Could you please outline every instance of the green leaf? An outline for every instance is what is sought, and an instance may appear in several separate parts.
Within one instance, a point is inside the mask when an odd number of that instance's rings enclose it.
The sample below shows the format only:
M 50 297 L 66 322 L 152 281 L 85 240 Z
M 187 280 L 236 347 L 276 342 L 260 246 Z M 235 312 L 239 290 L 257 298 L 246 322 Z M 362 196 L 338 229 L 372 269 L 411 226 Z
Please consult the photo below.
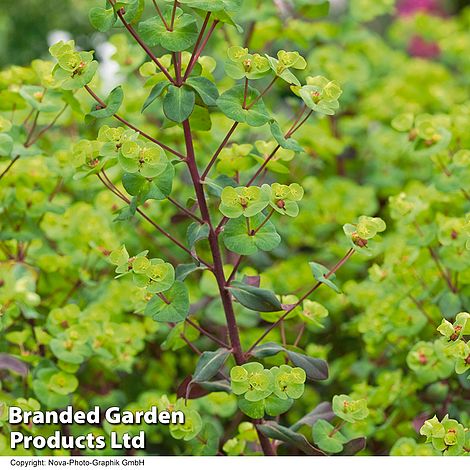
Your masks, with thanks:
M 261 358 L 273 356 L 280 352 L 285 351 L 293 364 L 298 367 L 304 369 L 309 380 L 326 380 L 329 375 L 328 366 L 327 362 L 321 359 L 311 357 L 303 354 L 288 350 L 280 344 L 273 342 L 269 342 L 257 346 L 252 352 L 253 356 Z
M 148 106 L 149 106 L 159 97 L 160 97 L 165 90 L 169 85 L 169 82 L 165 81 L 164 81 L 157 83 L 152 89 L 143 106 L 141 110 L 142 113 Z
M 364 449 L 365 449 L 366 445 L 366 438 L 364 437 L 360 437 L 350 441 L 345 444 L 342 451 L 339 455 L 350 456 L 356 455 L 358 453 Z
M 83 87 L 91 81 L 96 73 L 98 69 L 98 62 L 94 60 L 88 63 L 81 74 L 78 74 L 72 77 L 69 72 L 62 69 L 60 67 L 55 69 L 54 75 L 61 83 L 61 88 L 64 90 L 77 90 Z
M 219 448 L 220 433 L 214 424 L 209 422 L 204 424 L 204 428 L 197 438 L 199 442 L 195 444 L 195 448 L 194 455 L 201 456 L 216 456 Z
M 369 411 L 366 399 L 353 400 L 350 396 L 343 394 L 339 395 L 335 395 L 332 400 L 332 408 L 334 412 L 337 416 L 345 421 L 352 423 L 363 420 L 369 415 Z
M 56 393 L 60 395 L 67 395 L 75 391 L 79 384 L 77 379 L 74 375 L 64 372 L 60 371 L 55 374 L 51 377 L 49 381 L 48 386 L 51 391 Z
M 107 106 L 101 109 L 96 109 L 90 112 L 89 115 L 98 118 L 107 118 L 112 116 L 117 113 L 122 103 L 124 97 L 122 87 L 118 86 L 112 90 L 108 97 L 104 101 Z
M 314 262 L 310 262 L 309 264 L 315 279 L 320 282 L 326 285 L 332 289 L 337 293 L 341 293 L 341 291 L 332 281 L 337 277 L 333 274 L 328 277 L 324 277 L 329 273 L 330 270 L 324 266 L 318 263 Z
M 311 357 L 303 354 L 297 353 L 293 351 L 287 351 L 288 356 L 292 363 L 296 366 L 301 368 L 305 370 L 308 379 L 312 381 L 321 380 L 326 380 L 329 375 L 328 366 L 327 362 L 321 359 Z
M 340 431 L 336 430 L 334 426 L 328 422 L 322 419 L 320 419 L 313 424 L 312 431 L 312 437 L 314 442 L 323 450 L 330 453 L 337 453 L 343 451 L 343 444 L 347 442 L 346 438 Z
M 196 104 L 192 113 L 190 117 L 191 128 L 195 131 L 210 131 L 212 127 L 212 123 L 210 115 L 208 108 L 204 106 L 200 106 Z
M 226 11 L 218 11 L 212 13 L 212 18 L 217 21 L 223 23 L 233 26 L 237 29 L 238 33 L 242 34 L 244 30 L 243 30 L 242 26 L 235 22 L 235 21 L 232 14 L 231 14 Z
M 117 10 L 124 7 L 125 11 L 124 18 L 128 23 L 134 23 L 138 21 L 142 15 L 145 5 L 145 0 L 121 0 L 115 3 L 115 9 Z
M 234 280 L 228 288 L 237 301 L 248 309 L 260 312 L 273 312 L 282 310 L 282 306 L 275 294 L 268 290 L 248 285 Z
M 285 351 L 285 348 L 281 345 L 277 343 L 273 342 L 269 342 L 262 344 L 253 349 L 252 354 L 255 357 L 261 358 L 273 356 L 277 354 L 282 351 Z
M 265 411 L 268 415 L 273 417 L 278 416 L 285 413 L 293 406 L 294 400 L 290 398 L 286 399 L 282 399 L 273 394 L 265 399 Z
M 158 200 L 162 200 L 171 194 L 172 189 L 172 185 L 175 173 L 174 165 L 169 161 L 163 172 L 151 180 L 149 190 L 145 195 L 145 200 L 150 199 Z
M 198 385 L 211 392 L 216 392 L 221 391 L 229 393 L 231 392 L 231 388 L 230 384 L 227 380 L 223 379 L 225 380 L 206 381 L 198 382 Z
M 187 264 L 181 264 L 176 267 L 175 276 L 176 274 L 176 279 L 180 281 L 184 281 L 190 274 L 196 271 L 206 269 L 206 267 L 204 266 L 198 266 L 198 265 L 194 263 L 191 263 Z
M 330 420 L 335 417 L 335 415 L 329 402 L 322 402 L 314 408 L 314 409 L 291 426 L 291 429 L 295 431 L 301 428 L 302 425 L 312 426 L 318 419 Z
M 198 31 L 196 19 L 192 15 L 184 13 L 178 8 L 176 14 L 172 31 L 168 31 L 161 18 L 158 16 L 153 17 L 139 24 L 139 32 L 143 40 L 150 46 L 161 46 L 165 49 L 172 52 L 178 52 L 187 49 L 195 44 L 198 36 Z M 172 7 L 167 8 L 162 12 L 168 25 L 171 21 Z
M 155 321 L 162 322 L 170 322 L 175 323 L 184 321 L 188 315 L 190 306 L 188 290 L 182 281 L 175 281 L 174 285 L 164 294 L 168 303 L 158 296 L 154 296 L 147 305 L 145 312 L 146 315 L 152 316 Z
M 186 5 L 195 9 L 206 11 L 216 12 L 226 10 L 231 11 L 235 11 L 239 9 L 242 3 L 242 0 L 182 0 L 178 2 L 185 5 Z
M 225 226 L 223 234 L 223 241 L 225 245 L 229 250 L 242 255 L 254 255 L 258 250 L 269 251 L 277 247 L 280 243 L 281 239 L 274 226 L 270 221 L 266 223 L 255 233 L 248 233 L 245 216 L 235 219 L 231 219 Z M 264 220 L 264 216 L 259 214 L 249 219 L 253 227 L 259 227 Z
M 196 91 L 201 98 L 204 103 L 208 106 L 215 106 L 217 102 L 219 95 L 217 88 L 210 80 L 204 77 L 190 77 L 186 83 Z
M 144 186 L 148 184 L 148 180 L 137 173 L 124 173 L 122 178 L 122 182 L 124 187 L 128 194 L 135 196 L 139 194 Z
M 303 17 L 312 19 L 316 19 L 321 17 L 325 17 L 328 15 L 330 8 L 330 0 L 298 0 L 299 7 L 298 8 L 298 13 Z
M 283 133 L 279 125 L 275 120 L 271 120 L 269 124 L 271 132 L 277 143 L 283 148 L 297 152 L 303 152 L 303 148 L 299 145 L 297 141 L 291 138 L 287 139 L 285 138 Z
M 307 455 L 325 455 L 322 451 L 311 445 L 303 435 L 295 432 L 288 428 L 280 425 L 273 421 L 268 421 L 263 424 L 257 425 L 256 426 L 262 434 L 269 438 L 279 440 L 292 446 L 302 451 Z
M 207 223 L 201 224 L 197 222 L 193 222 L 188 228 L 186 238 L 191 251 L 193 250 L 197 242 L 208 238 L 210 229 Z
M 179 87 L 169 85 L 168 93 L 165 96 L 163 103 L 163 109 L 167 118 L 177 123 L 181 123 L 190 117 L 195 105 L 195 92 L 183 86 Z
M 242 397 L 239 397 L 238 401 L 238 405 L 241 411 L 248 416 L 254 419 L 260 419 L 264 417 L 265 408 L 264 404 L 264 400 L 254 401 L 249 401 Z
M 0 156 L 5 157 L 10 155 L 13 149 L 14 143 L 13 138 L 8 134 L 4 133 L 0 133 Z
M 168 162 L 163 172 L 154 178 L 148 178 L 144 177 L 138 173 L 124 173 L 122 178 L 123 186 L 130 195 L 134 196 L 138 196 L 138 202 L 141 206 L 147 199 L 164 200 L 171 193 L 173 180 L 175 172 L 173 164 Z
M 101 32 L 106 32 L 114 26 L 116 19 L 116 15 L 113 8 L 106 9 L 99 7 L 93 7 L 89 12 L 89 20 L 92 26 L 96 29 Z
M 249 109 L 243 109 L 245 87 L 242 85 L 238 85 L 225 92 L 218 98 L 217 103 L 220 110 L 228 117 L 238 122 L 247 124 L 254 127 L 258 127 L 267 123 L 271 119 L 262 99 L 260 99 Z M 249 87 L 248 89 L 246 103 L 250 103 L 259 97 L 259 92 L 253 88 Z
M 219 371 L 224 364 L 227 359 L 230 355 L 230 351 L 224 348 L 221 348 L 215 351 L 209 351 L 203 352 L 199 359 L 194 373 L 191 381 L 197 383 L 202 382 L 206 382 L 213 378 Z

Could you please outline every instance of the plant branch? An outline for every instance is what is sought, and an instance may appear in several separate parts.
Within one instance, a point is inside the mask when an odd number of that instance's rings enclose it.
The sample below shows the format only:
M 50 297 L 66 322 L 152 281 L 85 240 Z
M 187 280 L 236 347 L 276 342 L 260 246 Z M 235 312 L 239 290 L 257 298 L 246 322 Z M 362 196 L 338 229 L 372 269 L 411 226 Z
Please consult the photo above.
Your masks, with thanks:
M 270 212 L 266 217 L 264 221 L 253 231 L 252 230 L 252 235 L 256 235 L 256 234 L 269 220 L 272 216 L 274 214 L 275 210 L 273 207 Z
M 288 130 L 284 136 L 287 140 L 305 123 L 312 113 L 310 111 L 300 124 L 298 124 L 306 108 L 305 104 L 302 108 L 300 113 L 289 130 Z M 275 155 L 281 147 L 279 144 L 275 148 L 257 171 L 253 177 L 249 180 L 246 186 L 251 186 Z
M 150 217 L 139 208 L 135 209 L 140 215 L 163 235 L 171 241 L 177 246 L 187 253 L 192 257 L 194 257 L 190 250 L 186 247 L 169 233 L 152 220 Z M 111 182 L 107 176 L 98 173 L 97 176 L 107 188 L 122 200 L 128 204 L 131 202 L 117 187 Z M 210 269 L 213 267 L 210 264 L 199 258 L 197 258 L 199 261 Z
M 247 102 L 249 86 L 249 82 L 248 78 L 245 78 L 244 85 L 244 92 L 243 103 L 242 108 L 246 110 L 247 109 Z
M 269 438 L 266 437 L 258 428 L 257 424 L 261 424 L 262 420 L 255 420 L 254 425 L 255 423 L 255 427 L 260 443 L 261 447 L 265 456 L 276 456 L 276 452 L 274 447 L 272 443 Z
M 212 167 L 215 163 L 218 157 L 222 151 L 227 145 L 232 135 L 238 126 L 240 122 L 234 122 L 234 123 L 229 130 L 222 142 L 217 149 L 206 168 L 202 174 L 201 179 L 201 181 L 204 181 L 210 171 Z
M 287 308 L 285 313 L 274 323 L 269 326 L 261 336 L 248 350 L 247 354 L 250 354 L 257 345 L 275 328 L 282 322 L 284 321 L 287 316 L 305 300 L 317 289 L 323 284 L 320 282 L 318 282 L 306 293 L 295 303 L 291 305 Z M 325 278 L 328 278 L 344 265 L 355 252 L 355 251 L 352 247 L 345 255 L 325 276 Z
M 427 248 L 440 274 L 447 284 L 450 290 L 454 293 L 458 291 L 452 282 L 450 277 L 444 270 L 441 264 L 440 258 L 439 256 L 432 247 L 428 246 Z M 424 236 L 424 235 L 420 227 L 417 223 L 414 223 L 416 229 L 419 235 Z
M 206 29 L 212 12 L 208 12 L 206 15 L 202 26 L 195 44 L 187 67 L 183 78 L 184 83 L 187 79 L 194 65 L 195 61 L 196 59 L 197 61 L 196 55 Z
M 33 122 L 30 129 L 29 130 L 24 147 L 27 148 L 31 146 L 33 144 L 31 143 L 30 143 L 33 134 L 37 126 L 38 119 L 40 112 L 41 111 L 37 111 L 34 118 Z
M 20 157 L 20 155 L 18 155 L 13 159 L 11 161 L 5 169 L 0 175 L 0 180 L 5 176 L 16 162 Z
M 115 118 L 126 126 L 142 135 L 143 137 L 147 139 L 169 152 L 183 160 L 185 156 L 177 151 L 156 139 L 152 137 L 117 114 L 113 114 Z M 86 90 L 99 104 L 102 108 L 106 108 L 106 104 L 88 85 L 84 85 Z
M 186 208 L 181 204 L 174 199 L 169 196 L 168 195 L 167 200 L 170 202 L 182 212 L 186 215 L 194 220 L 200 224 L 204 224 L 204 221 L 199 217 Z
M 176 14 L 176 10 L 178 5 L 178 1 L 176 0 L 174 0 L 172 12 L 171 19 L 170 27 L 170 31 L 173 31 L 175 22 Z
M 231 273 L 227 279 L 226 284 L 228 287 L 235 276 L 237 272 L 241 262 L 243 258 L 243 255 L 240 255 L 235 263 L 235 264 Z
M 157 12 L 157 13 L 161 19 L 166 29 L 169 30 L 169 27 L 162 13 L 160 8 L 157 3 L 156 0 L 152 0 L 154 5 Z
M 313 113 L 313 110 L 310 110 L 305 117 L 296 127 L 292 128 L 289 131 L 286 135 L 285 137 L 287 138 L 289 137 L 301 127 L 309 118 Z
M 260 167 L 253 176 L 247 183 L 246 186 L 251 186 L 253 183 L 258 177 L 266 167 L 281 147 L 280 145 L 277 145 L 273 150 L 269 156 L 268 156 Z
M 278 76 L 276 75 L 266 88 L 250 103 L 249 104 L 246 108 L 248 110 L 258 102 L 265 94 L 269 92 L 269 91 L 278 79 Z
M 124 26 L 136 41 L 142 48 L 161 71 L 171 83 L 175 84 L 174 80 L 171 76 L 168 71 L 150 49 L 145 43 L 135 30 L 124 18 L 123 9 L 119 9 L 116 13 Z M 115 0 L 109 0 L 111 5 L 115 8 Z
M 202 334 L 210 339 L 217 344 L 226 349 L 230 349 L 230 346 L 228 345 L 224 342 L 207 331 L 196 323 L 191 320 L 188 318 L 186 318 L 186 322 L 190 325 L 196 329 Z
M 31 139 L 28 145 L 27 144 L 28 147 L 32 145 L 36 142 L 50 129 L 55 125 L 58 120 L 62 115 L 64 113 L 68 106 L 66 103 L 63 107 L 51 122 L 50 124 L 49 124 L 39 131 L 35 138 Z
M 180 333 L 180 336 L 183 340 L 193 352 L 200 356 L 202 353 L 185 335 L 184 333 Z
M 193 59 L 192 64 L 188 64 L 188 66 L 183 80 L 184 82 L 191 73 L 200 56 L 205 48 L 219 21 L 215 20 L 212 24 L 204 40 L 203 40 L 201 45 L 197 51 L 194 55 Z

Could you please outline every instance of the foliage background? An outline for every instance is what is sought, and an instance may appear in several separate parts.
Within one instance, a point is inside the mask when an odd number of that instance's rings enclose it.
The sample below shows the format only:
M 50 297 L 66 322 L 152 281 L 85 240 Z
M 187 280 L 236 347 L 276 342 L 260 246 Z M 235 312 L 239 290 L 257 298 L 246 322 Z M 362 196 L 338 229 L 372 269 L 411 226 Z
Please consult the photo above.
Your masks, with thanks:
M 256 255 L 245 275 L 264 269 L 263 284 L 279 294 L 295 293 L 312 280 L 307 261 L 316 260 L 332 266 L 348 247 L 341 226 L 363 214 L 385 218 L 388 227 L 383 244 L 371 260 L 356 255 L 337 276 L 345 294 L 320 289 L 314 298 L 330 310 L 323 329 L 309 326 L 302 342 L 309 354 L 329 360 L 330 378 L 307 388 L 304 396 L 288 415 L 290 425 L 318 404 L 341 392 L 368 398 L 370 418 L 347 431 L 368 436 L 367 454 L 432 454 L 417 431 L 426 418 L 448 414 L 469 426 L 470 387 L 464 374 L 457 375 L 451 370 L 429 375 L 413 365 L 409 355 L 419 341 L 432 342 L 441 336 L 435 331 L 442 318 L 453 320 L 457 312 L 469 309 L 469 252 L 462 249 L 468 236 L 468 198 L 461 191 L 469 188 L 468 164 L 456 183 L 446 184 L 445 169 L 458 149 L 470 148 L 470 55 L 470 9 L 462 2 L 425 2 L 419 11 L 394 10 L 393 2 L 377 2 L 386 14 L 368 17 L 360 2 L 338 3 L 327 18 L 311 20 L 300 15 L 283 15 L 274 2 L 247 1 L 240 20 L 249 34 L 250 49 L 256 51 L 286 49 L 300 50 L 308 59 L 311 75 L 321 74 L 340 83 L 344 91 L 338 117 L 312 120 L 296 136 L 306 151 L 289 163 L 289 173 L 275 176 L 281 183 L 301 182 L 306 191 L 299 218 L 279 228 L 284 243 L 271 255 Z M 131 285 L 113 280 L 112 271 L 101 253 L 125 243 L 136 253 L 146 248 L 171 260 L 180 257 L 165 240 L 155 237 L 151 227 L 138 220 L 115 224 L 113 213 L 120 203 L 95 180 L 74 181 L 67 160 L 67 140 L 77 141 L 77 130 L 92 139 L 98 129 L 77 119 L 78 112 L 68 111 L 62 118 L 64 131 L 53 131 L 41 144 L 41 153 L 24 160 L 1 182 L 2 212 L 2 243 L 11 251 L 19 244 L 32 242 L 27 258 L 13 266 L 5 254 L 0 265 L 2 317 L 1 350 L 26 359 L 37 354 L 39 339 L 35 326 L 66 321 L 80 336 L 91 337 L 98 352 L 77 371 L 80 386 L 70 399 L 75 403 L 140 407 L 165 393 L 175 393 L 175 384 L 194 370 L 194 355 L 181 341 L 168 339 L 169 329 L 131 312 L 139 301 Z M 36 57 L 48 58 L 46 36 L 55 29 L 66 31 L 85 49 L 93 47 L 106 56 L 105 37 L 91 29 L 86 14 L 94 2 L 22 0 L 3 4 L 0 13 L 0 65 L 26 65 Z M 431 113 L 451 135 L 451 143 L 443 151 L 423 154 L 408 146 L 406 136 L 392 128 L 391 121 L 402 113 Z M 222 335 L 221 309 L 212 301 L 214 287 L 205 274 L 190 281 L 191 298 L 199 300 L 195 309 L 202 325 L 206 317 Z M 196 406 L 209 421 L 235 429 L 240 420 L 233 397 L 214 395 L 198 400 Z M 150 89 L 143 89 L 139 75 L 131 72 L 125 90 L 124 112 L 151 132 L 152 121 L 161 122 L 161 112 L 153 106 L 151 119 L 144 122 L 139 110 Z M 197 453 L 198 442 L 183 444 L 159 429 L 148 429 L 149 454 Z M 38 399 L 38 392 L 17 375 L 1 371 L 1 395 Z M 119 64 L 121 76 L 127 75 L 142 57 L 139 51 L 119 37 L 113 39 L 122 49 L 112 58 Z M 219 115 L 197 146 L 200 153 L 208 154 L 222 138 L 231 122 Z M 169 204 L 150 204 L 148 211 L 153 217 L 168 221 L 184 237 L 186 224 Z M 239 321 L 246 329 L 242 340 L 247 347 L 265 329 L 259 318 L 240 308 Z M 394 197 L 403 192 L 425 204 L 413 220 L 399 215 Z M 223 62 L 227 45 L 238 41 L 234 29 L 224 28 L 210 44 L 211 54 Z M 287 118 L 293 110 L 287 87 L 278 86 L 266 101 Z M 288 341 L 293 342 L 297 334 L 295 319 L 285 325 Z M 191 195 L 183 176 L 176 188 L 181 198 Z M 424 244 L 412 222 L 433 232 Z M 0 75 L 0 89 L 8 88 L 9 71 Z M 55 191 L 60 180 L 60 192 L 51 204 L 44 200 Z M 178 142 L 178 132 L 168 129 L 171 141 Z M 7 453 L 5 440 L 0 441 L 0 453 Z M 439 264 L 430 254 L 432 250 L 440 256 Z M 268 339 L 282 341 L 274 331 Z M 103 82 L 100 89 L 109 91 L 109 82 Z M 92 103 L 83 95 L 84 109 Z M 6 222 L 8 213 L 18 224 Z M 22 76 L 22 69 L 10 72 Z M 244 141 L 242 132 L 235 141 Z

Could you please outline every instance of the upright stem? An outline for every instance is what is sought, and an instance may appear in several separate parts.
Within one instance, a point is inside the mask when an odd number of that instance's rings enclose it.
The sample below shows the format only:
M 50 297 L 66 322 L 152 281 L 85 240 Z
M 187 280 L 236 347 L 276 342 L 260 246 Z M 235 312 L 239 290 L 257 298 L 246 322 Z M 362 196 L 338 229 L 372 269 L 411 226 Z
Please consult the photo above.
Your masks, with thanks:
M 187 155 L 186 161 L 195 190 L 197 200 L 201 211 L 202 219 L 209 225 L 209 235 L 208 237 L 210 249 L 213 257 L 213 271 L 218 287 L 227 322 L 228 331 L 233 352 L 237 364 L 244 364 L 244 358 L 234 311 L 231 296 L 229 292 L 226 288 L 226 282 L 223 267 L 222 258 L 218 242 L 217 236 L 212 224 L 203 186 L 200 181 L 200 177 L 196 162 L 194 147 L 190 124 L 188 120 L 183 122 L 183 128 Z

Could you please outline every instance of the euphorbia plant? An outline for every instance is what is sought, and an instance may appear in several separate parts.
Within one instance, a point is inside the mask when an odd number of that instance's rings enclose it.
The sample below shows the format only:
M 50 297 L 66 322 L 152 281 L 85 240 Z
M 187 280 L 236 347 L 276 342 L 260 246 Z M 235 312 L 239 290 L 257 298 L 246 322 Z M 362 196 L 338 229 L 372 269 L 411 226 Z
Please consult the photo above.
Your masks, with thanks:
M 150 118 L 157 107 L 163 111 L 163 125 L 142 129 L 118 111 L 126 100 L 125 86 L 117 86 L 103 99 L 93 83 L 99 65 L 92 52 L 79 52 L 73 40 L 54 44 L 49 50 L 55 61 L 41 87 L 22 87 L 22 94 L 37 116 L 43 111 L 51 111 L 59 102 L 72 106 L 76 95 L 85 90 L 95 102 L 85 119 L 99 127 L 96 137 L 83 139 L 73 145 L 70 161 L 75 167 L 74 178 L 98 178 L 125 206 L 118 211 L 118 222 L 140 215 L 186 255 L 186 262 L 176 265 L 160 258 L 148 258 L 148 250 L 131 257 L 125 247 L 102 246 L 100 250 L 116 268 L 117 277 L 132 275 L 133 284 L 142 292 L 142 311 L 156 321 L 176 327 L 187 324 L 212 341 L 219 350 L 201 352 L 181 329 L 179 335 L 200 358 L 193 376 L 178 393 L 188 400 L 195 384 L 210 391 L 225 390 L 230 386 L 225 379 L 214 381 L 217 376 L 225 377 L 223 370 L 231 362 L 231 390 L 239 397 L 240 410 L 254 420 L 261 448 L 266 455 L 276 454 L 276 447 L 271 439 L 279 431 L 276 424 L 263 428 L 264 419 L 285 413 L 303 393 L 305 379 L 318 380 L 327 378 L 326 362 L 310 357 L 296 347 L 274 343 L 267 348 L 260 342 L 304 302 L 309 315 L 308 297 L 323 283 L 335 287 L 331 280 L 335 273 L 362 243 L 363 237 L 352 238 L 353 247 L 331 270 L 318 265 L 312 270 L 317 281 L 299 297 L 278 297 L 271 291 L 260 287 L 262 275 L 247 277 L 240 273 L 240 268 L 250 266 L 250 256 L 274 250 L 282 242 L 275 226 L 283 219 L 297 217 L 304 190 L 298 183 L 281 184 L 275 181 L 277 167 L 270 166 L 280 154 L 290 152 L 289 160 L 303 148 L 292 137 L 311 118 L 335 114 L 342 89 L 337 84 L 321 76 L 308 76 L 306 61 L 297 51 L 278 50 L 274 58 L 262 51 L 235 46 L 228 48 L 225 72 L 233 81 L 214 71 L 214 62 L 204 54 L 214 32 L 220 27 L 237 26 L 232 18 L 243 2 L 234 0 L 153 2 L 154 11 L 147 19 L 141 20 L 145 5 L 141 0 L 109 1 L 102 7 L 94 7 L 90 12 L 90 22 L 102 33 L 122 25 L 146 55 L 139 72 L 151 90 L 146 100 L 141 103 L 142 112 Z M 198 311 L 190 311 L 190 299 L 185 279 L 201 270 L 209 272 L 215 282 L 225 318 L 227 336 L 212 334 L 199 325 Z M 243 347 L 235 307 L 238 303 L 252 312 L 277 312 L 275 322 L 249 347 Z M 170 227 L 165 227 L 146 213 L 149 201 L 165 201 L 174 205 L 188 221 L 186 242 L 179 240 Z M 291 122 L 286 123 L 266 106 L 264 99 L 275 85 L 298 96 Z M 212 117 L 224 115 L 230 120 L 227 132 L 208 159 L 203 136 L 196 130 L 209 130 Z M 57 355 L 62 363 L 76 364 L 86 352 L 78 346 L 56 345 Z M 188 177 L 194 194 L 188 201 L 178 201 L 173 191 L 174 180 Z M 267 369 L 250 358 L 271 356 L 281 352 L 295 367 L 281 365 Z M 175 438 L 191 439 L 201 431 L 202 421 L 197 419 L 190 433 L 171 431 Z M 167 141 L 165 127 L 180 141 L 180 145 Z M 263 138 L 254 149 L 250 144 L 251 135 Z M 4 148 L 11 153 L 8 134 L 4 134 Z M 230 161 L 223 160 L 230 150 L 236 153 Z M 301 438 L 300 434 L 292 433 L 287 442 Z M 50 391 L 66 394 L 49 385 Z M 360 219 L 357 232 L 366 222 Z M 368 230 L 365 239 L 375 235 Z M 158 54 L 152 48 L 160 46 Z
M 221 349 L 214 353 L 203 353 L 185 395 L 191 395 L 190 384 L 207 382 L 219 374 L 230 352 L 239 369 L 257 351 L 254 347 L 243 350 L 233 302 L 238 302 L 250 310 L 268 312 L 285 311 L 282 320 L 321 284 L 316 284 L 301 300 L 284 306 L 271 291 L 259 288 L 259 277 L 251 283 L 237 273 L 246 256 L 273 250 L 281 241 L 271 217 L 276 213 L 294 217 L 300 212 L 297 203 L 303 197 L 303 188 L 295 182 L 287 186 L 277 183 L 258 185 L 262 174 L 266 176 L 268 165 L 280 150 L 302 151 L 292 137 L 313 113 L 334 114 L 341 91 L 338 85 L 322 77 L 308 78 L 305 87 L 291 70 L 304 70 L 308 65 L 298 52 L 279 51 L 276 58 L 249 53 L 248 49 L 233 47 L 228 50 L 226 73 L 238 82 L 221 94 L 203 54 L 214 30 L 222 23 L 233 23 L 230 14 L 240 7 L 241 2 L 176 2 L 156 8 L 155 16 L 140 22 L 139 2 L 111 2 L 108 9 L 94 8 L 90 13 L 91 22 L 101 31 L 106 31 L 120 21 L 152 60 L 142 66 L 151 83 L 157 81 L 143 107 L 160 103 L 168 123 L 181 128 L 184 150 L 176 149 L 142 132 L 117 113 L 124 98 L 121 88 L 114 89 L 106 100 L 102 100 L 89 85 L 92 62 L 71 51 L 73 43 L 55 45 L 50 49 L 58 62 L 53 73 L 59 87 L 66 88 L 83 86 L 98 103 L 91 115 L 98 118 L 115 117 L 131 129 L 131 133 L 122 129 L 117 132 L 111 154 L 101 151 L 101 141 L 86 141 L 91 152 L 85 155 L 86 175 L 96 174 L 108 188 L 130 206 L 121 212 L 120 218 L 130 217 L 137 212 L 146 217 L 141 208 L 149 200 L 167 198 L 194 222 L 188 226 L 187 246 L 176 240 L 170 232 L 156 224 L 157 230 L 193 257 L 193 264 L 176 266 L 176 279 L 170 264 L 140 255 L 129 259 L 124 247 L 110 255 L 118 273 L 133 272 L 134 282 L 147 292 L 146 314 L 161 322 L 195 324 L 189 316 L 190 308 L 187 289 L 183 281 L 193 270 L 206 269 L 214 276 L 226 319 L 228 338 L 218 338 L 208 335 Z M 265 415 L 275 416 L 286 411 L 298 394 L 289 398 L 286 390 L 305 380 L 305 370 L 290 374 L 282 367 L 272 380 L 271 374 L 248 383 L 246 398 L 240 402 L 241 410 L 252 418 L 263 419 Z M 253 129 L 269 125 L 273 148 L 258 167 L 250 168 L 252 177 L 243 165 L 233 175 L 215 174 L 212 168 L 221 153 L 228 147 L 238 126 L 245 123 Z M 233 121 L 226 135 L 207 163 L 197 154 L 195 140 L 200 138 L 193 130 L 201 113 L 208 115 L 221 112 Z M 292 122 L 285 132 L 265 105 L 264 98 L 278 77 L 295 86 L 292 90 L 301 96 Z M 194 189 L 195 205 L 189 209 L 185 203 L 171 200 L 171 192 L 175 169 L 181 161 L 187 169 Z M 260 408 L 250 393 L 262 393 L 264 386 L 268 394 L 279 388 L 270 402 Z M 128 195 L 124 194 L 107 174 L 110 169 L 119 167 L 122 184 Z M 261 446 L 266 454 L 276 453 L 272 443 L 257 427 Z M 223 259 L 224 249 L 236 256 L 231 272 L 226 274 Z M 311 369 L 313 360 L 297 352 L 290 360 Z M 211 259 L 207 261 L 196 249 L 196 244 L 207 239 Z M 326 280 L 353 254 L 351 250 L 331 271 L 325 270 Z M 168 54 L 159 59 L 148 48 L 160 45 Z M 255 86 L 254 81 L 265 78 L 272 80 L 265 88 Z M 320 378 L 312 369 L 309 379 Z M 205 19 L 198 27 L 198 15 Z M 273 383 L 281 380 L 283 389 Z M 282 405 L 282 399 L 288 399 L 287 406 Z M 217 221 L 218 212 L 225 217 Z M 185 50 L 192 51 L 189 60 Z M 241 394 L 238 386 L 234 393 Z
M 120 87 L 101 82 L 94 53 L 80 51 L 71 40 L 51 46 L 52 60 L 34 61 L 31 67 L 9 69 L 1 74 L 0 156 L 9 159 L 2 169 L 2 262 L 0 266 L 2 326 L 9 349 L 31 365 L 31 375 L 9 357 L 8 368 L 24 377 L 24 391 L 19 381 L 6 380 L 0 400 L 29 409 L 88 406 L 90 400 L 104 406 L 117 403 L 131 411 L 152 406 L 184 410 L 188 423 L 167 429 L 145 427 L 149 442 L 157 452 L 236 455 L 258 453 L 353 454 L 363 449 L 366 436 L 371 442 L 369 453 L 466 453 L 468 430 L 453 422 L 452 396 L 465 400 L 465 393 L 457 388 L 468 368 L 464 293 L 469 223 L 465 216 L 468 138 L 461 129 L 469 114 L 464 104 L 450 117 L 429 114 L 421 108 L 443 106 L 444 90 L 436 86 L 444 72 L 430 64 L 410 62 L 356 22 L 390 12 L 392 2 L 353 1 L 345 24 L 302 21 L 301 14 L 316 16 L 321 2 L 248 2 L 245 36 L 235 22 L 244 16 L 239 0 L 109 1 L 93 6 L 89 20 L 116 48 L 113 58 L 120 64 Z M 430 444 L 417 444 L 410 436 L 419 434 L 411 425 L 431 417 L 440 400 L 445 400 L 438 421 L 422 426 Z M 409 93 L 410 79 L 419 65 L 433 93 Z M 335 274 L 354 256 L 345 269 L 353 278 L 341 290 Z M 386 108 L 382 105 L 386 86 L 400 90 Z M 365 281 L 366 255 L 375 258 Z M 107 425 L 92 432 L 107 433 L 115 427 Z M 392 234 L 381 218 L 391 216 Z M 458 102 L 460 84 L 442 87 L 454 89 Z M 441 323 L 435 302 L 448 320 Z M 303 53 L 292 50 L 296 41 Z M 45 431 L 33 426 L 32 434 Z

